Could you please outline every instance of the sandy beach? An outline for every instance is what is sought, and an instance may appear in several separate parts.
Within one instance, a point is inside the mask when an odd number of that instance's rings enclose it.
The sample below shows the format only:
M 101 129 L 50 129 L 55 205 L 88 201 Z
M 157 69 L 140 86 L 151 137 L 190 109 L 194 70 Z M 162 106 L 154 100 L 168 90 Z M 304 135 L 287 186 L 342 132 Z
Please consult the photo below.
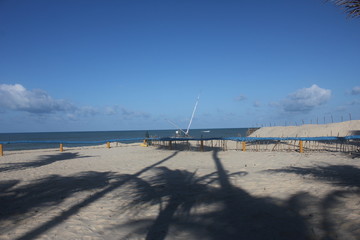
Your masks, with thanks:
M 350 120 L 352 121 L 338 122 L 340 123 L 318 124 L 306 124 L 298 126 L 284 126 L 264 127 L 259 129 L 250 135 L 252 137 L 315 137 L 336 136 L 340 137 L 354 135 L 360 135 L 360 120 Z
M 58 149 L 8 152 L 0 160 L 0 200 L 0 239 L 360 239 L 360 158 L 355 155 L 335 153 L 259 152 L 224 151 L 215 150 L 204 152 L 166 150 L 153 147 L 140 147 L 138 143 L 116 147 L 68 148 L 62 153 Z
M 100 1 L 0 0 L 0 240 L 360 240 L 360 0 L 276 1 L 186 1 L 176 0 Z

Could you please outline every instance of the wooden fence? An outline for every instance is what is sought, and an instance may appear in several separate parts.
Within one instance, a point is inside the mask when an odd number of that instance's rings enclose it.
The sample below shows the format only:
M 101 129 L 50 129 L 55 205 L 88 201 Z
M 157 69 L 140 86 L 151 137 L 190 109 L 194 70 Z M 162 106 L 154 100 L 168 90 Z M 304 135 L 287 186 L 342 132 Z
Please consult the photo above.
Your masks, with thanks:
M 58 143 L 60 152 L 64 151 L 64 144 L 106 144 L 107 149 L 111 147 L 110 143 L 115 142 L 127 141 L 134 142 L 142 142 L 140 146 L 155 146 L 164 149 L 198 151 L 207 151 L 215 149 L 220 149 L 225 151 L 230 150 L 260 152 L 269 152 L 273 151 L 282 152 L 290 152 L 295 151 L 300 153 L 309 152 L 343 152 L 347 153 L 360 151 L 360 135 L 355 136 L 337 137 L 283 138 L 255 138 L 245 137 L 196 139 L 194 138 L 147 138 L 125 139 L 118 139 L 102 141 L 90 142 L 68 141 L 64 142 L 58 141 L 47 141 L 43 142 L 39 141 L 34 141 L 0 142 L 0 156 L 4 156 L 4 145 L 8 144 L 25 143 L 35 143 L 39 144 L 44 143 Z

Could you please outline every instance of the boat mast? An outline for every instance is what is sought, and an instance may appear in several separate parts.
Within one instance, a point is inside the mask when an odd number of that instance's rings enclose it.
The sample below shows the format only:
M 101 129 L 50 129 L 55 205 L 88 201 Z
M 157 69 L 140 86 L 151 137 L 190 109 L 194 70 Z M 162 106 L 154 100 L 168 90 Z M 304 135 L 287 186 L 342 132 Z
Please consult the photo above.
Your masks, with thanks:
M 197 100 L 194 107 L 190 121 L 187 129 L 185 133 L 186 137 L 188 134 L 190 129 L 191 123 L 192 125 L 192 120 L 193 120 L 196 109 L 199 101 L 200 95 L 197 97 Z

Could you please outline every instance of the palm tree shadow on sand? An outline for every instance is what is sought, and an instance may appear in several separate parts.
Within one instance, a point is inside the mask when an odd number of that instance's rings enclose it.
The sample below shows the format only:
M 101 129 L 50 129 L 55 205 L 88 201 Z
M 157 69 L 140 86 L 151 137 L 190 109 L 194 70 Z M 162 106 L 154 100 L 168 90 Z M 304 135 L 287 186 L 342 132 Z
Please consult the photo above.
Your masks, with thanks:
M 90 195 L 78 201 L 78 202 L 54 217 L 16 238 L 18 240 L 29 240 L 34 239 L 65 221 L 72 216 L 76 214 L 82 209 L 99 200 L 109 193 L 121 187 L 126 183 L 157 166 L 173 158 L 178 152 L 176 151 L 167 157 L 144 168 L 133 174 L 120 174 L 113 172 L 82 172 L 73 176 L 65 177 L 54 175 L 48 176 L 44 178 L 36 180 L 32 183 L 21 186 L 16 186 L 22 181 L 16 180 L 0 181 L 0 232 L 3 233 L 9 230 L 13 229 L 13 225 L 9 227 L 2 225 L 2 220 L 11 219 L 15 222 L 24 218 L 30 218 L 33 210 L 42 211 L 56 206 L 75 194 L 87 191 L 93 191 Z
M 29 168 L 36 168 L 62 161 L 63 161 L 82 158 L 87 158 L 91 156 L 80 156 L 79 153 L 74 153 L 68 152 L 66 153 L 59 153 L 55 155 L 45 155 L 38 157 L 40 158 L 32 161 L 29 161 L 17 163 L 8 163 L 4 166 L 1 166 L 5 164 L 0 164 L 0 172 L 12 171 L 28 169 Z
M 299 206 L 304 205 L 304 201 L 308 207 L 317 204 L 318 208 L 317 212 L 320 217 L 318 221 L 323 232 L 324 237 L 322 239 L 332 240 L 333 239 L 359 239 L 359 235 L 351 230 L 359 229 L 360 219 L 359 217 L 355 219 L 347 219 L 348 216 L 357 214 L 359 215 L 358 207 L 350 207 L 355 203 L 356 205 L 356 199 L 360 199 L 360 168 L 353 165 L 341 165 L 333 165 L 302 167 L 290 167 L 279 169 L 271 169 L 266 171 L 273 174 L 282 173 L 301 175 L 306 178 L 332 185 L 337 187 L 341 187 L 341 189 L 332 190 L 323 197 L 323 199 L 315 199 L 308 194 L 299 194 L 293 197 L 294 206 Z M 360 205 L 359 200 L 357 205 Z
M 185 170 L 173 170 L 163 167 L 155 169 L 155 175 L 147 179 L 135 178 L 127 187 L 130 196 L 128 208 L 141 209 L 151 206 L 159 206 L 159 211 L 155 219 L 147 218 L 131 221 L 119 227 L 129 227 L 134 229 L 127 237 L 141 233 L 145 235 L 147 240 L 154 239 L 160 240 L 165 239 L 247 239 L 251 240 L 262 239 L 310 239 L 304 219 L 292 209 L 288 202 L 282 205 L 269 198 L 260 198 L 252 196 L 244 190 L 231 184 L 230 177 L 235 176 L 246 176 L 246 172 L 230 174 L 225 170 L 218 156 L 218 152 L 216 149 L 213 153 L 213 158 L 216 168 L 216 172 L 203 176 L 197 176 L 195 172 L 189 172 Z

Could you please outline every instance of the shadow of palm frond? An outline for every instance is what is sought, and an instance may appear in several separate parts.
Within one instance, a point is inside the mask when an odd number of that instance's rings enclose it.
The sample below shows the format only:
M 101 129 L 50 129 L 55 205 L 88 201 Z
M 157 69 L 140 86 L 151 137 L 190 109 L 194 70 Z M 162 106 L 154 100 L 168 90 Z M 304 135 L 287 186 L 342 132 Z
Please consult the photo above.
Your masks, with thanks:
M 16 185 L 21 181 L 19 180 L 7 180 L 3 181 L 0 181 L 0 193 L 6 192 L 9 189 Z
M 347 154 L 347 156 L 353 159 L 358 158 L 360 158 L 360 149 L 359 147 L 359 151 L 355 152 L 350 153 L 352 154 Z
M 174 151 L 171 155 L 144 168 L 133 174 L 119 174 L 111 172 L 86 172 L 68 177 L 64 177 L 55 175 L 34 181 L 28 185 L 21 186 L 13 189 L 19 181 L 17 180 L 0 183 L 0 187 L 8 190 L 4 193 L 0 193 L 0 213 L 5 210 L 1 217 L 10 217 L 15 216 L 15 221 L 17 221 L 16 217 L 17 213 L 28 213 L 32 209 L 39 207 L 44 209 L 48 207 L 61 202 L 66 198 L 80 191 L 92 190 L 91 194 L 80 200 L 75 204 L 66 209 L 48 221 L 40 225 L 20 236 L 17 240 L 25 240 L 36 239 L 38 236 L 61 223 L 78 212 L 85 207 L 95 202 L 103 197 L 107 194 L 119 188 L 130 180 L 138 178 L 138 176 L 171 159 L 179 153 Z M 6 206 L 11 206 L 8 210 Z
M 139 225 L 135 232 L 143 232 L 148 228 L 146 239 L 164 239 L 169 230 L 170 224 L 180 220 L 188 219 L 192 209 L 198 206 L 215 201 L 215 188 L 209 185 L 214 181 L 214 173 L 206 175 L 202 177 L 197 177 L 195 172 L 191 172 L 184 170 L 172 170 L 165 167 L 159 167 L 154 169 L 155 174 L 148 179 L 134 178 L 128 186 L 128 190 L 129 202 L 128 209 L 142 209 L 150 206 L 159 205 L 159 213 L 155 220 L 143 219 L 135 222 Z M 133 221 L 131 225 L 136 224 Z
M 127 237 L 138 234 L 143 234 L 147 240 L 153 239 L 160 240 L 173 236 L 185 239 L 245 239 L 249 240 L 272 239 L 278 239 L 282 240 L 289 239 L 310 239 L 308 230 L 303 218 L 296 211 L 292 211 L 291 203 L 280 204 L 272 199 L 255 197 L 239 187 L 234 186 L 231 182 L 231 177 L 240 176 L 245 176 L 247 172 L 227 173 L 217 155 L 217 151 L 214 151 L 213 157 L 217 171 L 204 176 L 197 176 L 195 172 L 189 172 L 185 170 L 172 170 L 165 167 L 157 168 L 154 175 L 146 179 L 137 179 L 128 186 L 129 208 L 134 208 L 152 206 L 159 206 L 159 211 L 155 218 L 146 217 L 130 221 L 118 227 L 129 227 L 133 229 Z
M 94 190 L 103 188 L 108 185 L 110 180 L 120 177 L 111 172 L 84 172 L 79 174 L 68 176 L 51 175 L 34 181 L 28 184 L 17 186 L 21 181 L 16 180 L 0 182 L 2 190 L 0 194 L 0 220 L 21 214 L 25 214 L 25 215 L 34 209 L 40 210 L 46 208 L 50 208 L 62 202 L 67 198 L 79 192 Z
M 350 165 L 331 165 L 327 166 L 305 167 L 304 168 L 298 167 L 291 167 L 287 168 L 266 170 L 266 172 L 273 173 L 289 173 L 301 175 L 306 176 L 310 176 L 318 180 L 324 181 L 335 185 L 353 187 L 360 187 L 360 168 Z
M 348 231 L 346 239 L 359 239 L 359 231 L 355 232 L 354 229 L 359 229 L 360 223 L 359 207 L 360 201 L 356 203 L 356 199 L 360 200 L 360 188 L 356 191 L 344 190 L 335 190 L 328 194 L 322 199 L 321 203 L 322 217 L 323 215 L 322 223 L 322 227 L 326 233 L 326 239 L 335 239 L 334 235 L 335 236 L 342 236 L 338 233 L 342 233 Z M 341 225 L 346 221 L 346 227 Z M 358 216 L 357 218 L 354 218 L 354 214 Z M 354 209 L 354 202 L 357 206 Z M 347 217 L 352 215 L 352 217 L 350 218 Z
M 257 197 L 252 195 L 248 192 L 241 188 L 232 184 L 230 176 L 225 169 L 220 158 L 218 156 L 218 151 L 213 151 L 213 159 L 218 175 L 220 185 L 219 194 L 223 203 L 223 208 L 209 216 L 214 219 L 213 224 L 217 230 L 212 233 L 211 239 L 222 239 L 226 235 L 225 239 L 246 239 L 250 240 L 271 239 L 310 239 L 310 235 L 303 217 L 296 211 L 292 211 L 291 205 L 286 202 L 280 202 L 268 197 Z
M 34 168 L 41 167 L 47 165 L 49 165 L 59 161 L 69 160 L 77 158 L 85 158 L 90 156 L 80 156 L 79 153 L 58 153 L 60 154 L 52 155 L 48 155 L 40 156 L 39 159 L 33 161 L 16 163 L 13 163 L 1 164 L 6 166 L 0 167 L 0 172 L 11 171 L 21 170 L 29 168 Z
M 348 239 L 358 239 L 352 229 L 358 229 L 360 222 L 360 218 L 350 218 L 349 220 L 347 216 L 354 215 L 354 210 L 358 209 L 358 207 L 353 205 L 360 205 L 358 200 L 356 204 L 356 199 L 360 199 L 360 169 L 351 165 L 330 165 L 328 166 L 324 166 L 306 167 L 302 168 L 298 167 L 292 167 L 280 169 L 267 170 L 267 172 L 274 173 L 288 173 L 311 177 L 316 180 L 331 184 L 336 186 L 345 187 L 341 190 L 334 190 L 325 195 L 322 199 L 318 199 L 316 204 L 309 204 L 308 201 L 306 205 L 302 206 L 302 210 L 311 208 L 310 205 L 318 205 L 318 210 L 313 210 L 309 216 L 313 217 L 317 215 L 317 219 L 321 226 L 319 228 L 324 232 L 323 239 L 338 239 L 342 237 Z M 343 225 L 345 221 L 347 224 Z

